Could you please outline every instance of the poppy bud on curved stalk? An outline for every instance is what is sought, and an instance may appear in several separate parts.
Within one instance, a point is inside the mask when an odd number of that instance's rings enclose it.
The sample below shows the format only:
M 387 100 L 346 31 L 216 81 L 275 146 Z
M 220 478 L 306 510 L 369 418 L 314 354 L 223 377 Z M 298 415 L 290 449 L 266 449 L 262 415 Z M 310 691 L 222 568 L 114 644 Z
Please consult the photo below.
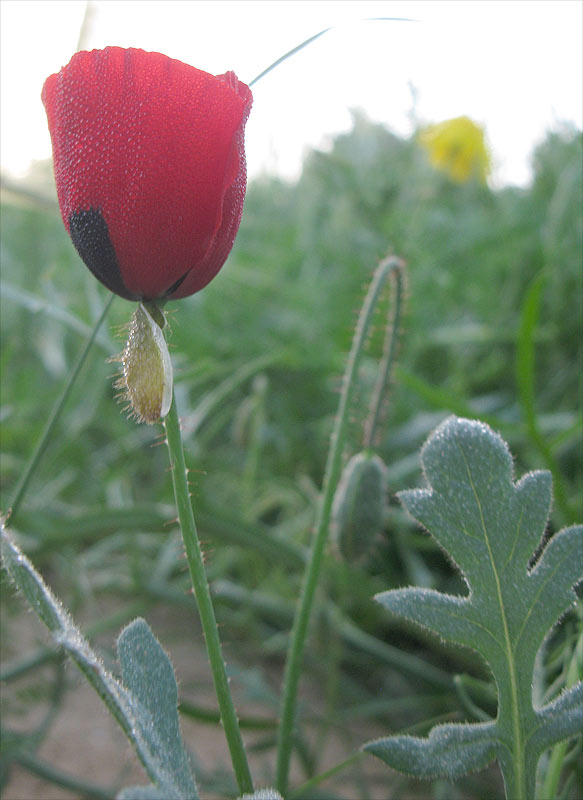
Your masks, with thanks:
M 109 290 L 126 299 L 145 302 L 151 313 L 140 305 L 132 318 L 128 342 L 121 358 L 124 368 L 119 382 L 139 421 L 153 422 L 168 412 L 172 385 L 171 366 L 162 332 L 163 314 L 151 302 L 186 297 L 204 288 L 220 270 L 232 248 L 241 218 L 246 188 L 244 129 L 252 102 L 251 90 L 231 72 L 216 77 L 161 54 L 109 46 L 103 50 L 76 53 L 66 67 L 46 80 L 42 91 L 53 147 L 54 172 L 61 215 L 77 251 L 89 269 Z
M 380 457 L 368 450 L 354 455 L 345 466 L 334 497 L 331 522 L 331 539 L 337 551 L 342 557 L 351 562 L 362 560 L 369 552 L 375 538 L 382 530 L 386 504 L 387 479 L 386 468 Z

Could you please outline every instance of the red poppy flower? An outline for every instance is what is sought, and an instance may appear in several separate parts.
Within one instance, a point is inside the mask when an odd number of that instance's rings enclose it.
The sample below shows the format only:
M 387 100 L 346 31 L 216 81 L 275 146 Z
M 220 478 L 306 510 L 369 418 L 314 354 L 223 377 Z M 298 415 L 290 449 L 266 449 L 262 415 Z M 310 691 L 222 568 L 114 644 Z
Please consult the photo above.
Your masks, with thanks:
M 140 50 L 111 47 L 75 54 L 67 66 L 46 80 L 42 93 L 52 140 L 57 191 L 63 221 L 81 258 L 93 273 L 110 290 L 130 301 L 185 297 L 200 290 L 217 274 L 232 248 L 241 217 L 246 186 L 246 166 L 244 150 L 244 128 L 252 103 L 252 91 L 231 72 L 216 77 L 163 55 Z

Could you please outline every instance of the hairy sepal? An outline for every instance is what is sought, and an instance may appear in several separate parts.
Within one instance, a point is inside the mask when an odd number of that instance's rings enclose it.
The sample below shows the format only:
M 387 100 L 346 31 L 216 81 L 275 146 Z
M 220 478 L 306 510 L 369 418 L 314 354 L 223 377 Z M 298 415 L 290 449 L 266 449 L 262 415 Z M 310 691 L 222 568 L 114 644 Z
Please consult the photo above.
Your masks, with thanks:
M 173 374 L 171 361 L 163 330 L 165 320 L 162 311 L 153 304 L 144 304 L 140 303 L 133 314 L 129 327 L 127 340 L 124 350 L 119 359 L 122 365 L 120 376 L 115 385 L 122 390 L 120 397 L 128 403 L 128 412 L 139 422 L 153 424 L 164 418 L 168 413 L 172 400 Z

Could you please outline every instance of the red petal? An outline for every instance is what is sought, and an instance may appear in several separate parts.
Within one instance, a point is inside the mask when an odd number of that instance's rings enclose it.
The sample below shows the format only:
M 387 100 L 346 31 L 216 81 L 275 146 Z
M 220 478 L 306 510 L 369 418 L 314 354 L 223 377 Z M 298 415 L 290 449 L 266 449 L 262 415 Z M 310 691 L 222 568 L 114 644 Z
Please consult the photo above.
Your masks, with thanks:
M 156 53 L 112 47 L 99 51 L 77 53 L 66 68 L 48 79 L 42 92 L 52 137 L 56 180 L 62 216 L 68 231 L 72 214 L 99 208 L 107 226 L 126 293 L 110 287 L 127 297 L 155 298 L 163 295 L 180 279 L 187 276 L 172 296 L 182 297 L 203 287 L 217 273 L 230 251 L 240 220 L 245 190 L 244 126 L 252 103 L 251 91 L 231 73 L 217 77 Z

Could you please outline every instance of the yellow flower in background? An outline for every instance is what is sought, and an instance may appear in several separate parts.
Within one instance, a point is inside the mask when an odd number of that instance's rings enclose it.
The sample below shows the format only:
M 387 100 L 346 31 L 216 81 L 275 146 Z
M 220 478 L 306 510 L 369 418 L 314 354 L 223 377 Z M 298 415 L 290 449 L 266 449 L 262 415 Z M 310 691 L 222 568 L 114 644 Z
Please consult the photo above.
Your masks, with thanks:
M 491 168 L 490 154 L 486 145 L 484 130 L 469 118 L 465 116 L 460 116 L 423 129 L 419 134 L 419 141 L 428 154 L 432 165 L 446 173 L 452 180 L 461 183 L 476 177 L 480 182 L 485 183 Z

